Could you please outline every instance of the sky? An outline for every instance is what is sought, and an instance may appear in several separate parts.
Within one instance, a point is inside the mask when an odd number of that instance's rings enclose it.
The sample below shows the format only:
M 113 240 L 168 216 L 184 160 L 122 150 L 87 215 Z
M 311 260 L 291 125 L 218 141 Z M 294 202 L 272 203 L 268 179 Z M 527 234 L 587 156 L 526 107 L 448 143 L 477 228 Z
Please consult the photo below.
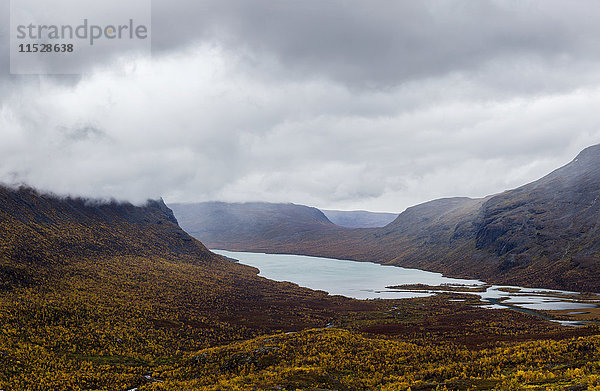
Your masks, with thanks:
M 85 74 L 69 76 L 9 74 L 9 9 L 6 0 L 0 6 L 0 180 L 7 185 L 25 184 L 56 194 L 123 200 L 139 204 L 150 198 L 162 197 L 169 203 L 213 200 L 291 202 L 331 209 L 401 212 L 407 207 L 436 198 L 458 196 L 483 197 L 531 182 L 572 160 L 581 149 L 600 142 L 600 1 L 460 1 L 214 0 L 152 1 L 152 56 L 120 51 L 107 53 L 104 61 L 88 61 Z

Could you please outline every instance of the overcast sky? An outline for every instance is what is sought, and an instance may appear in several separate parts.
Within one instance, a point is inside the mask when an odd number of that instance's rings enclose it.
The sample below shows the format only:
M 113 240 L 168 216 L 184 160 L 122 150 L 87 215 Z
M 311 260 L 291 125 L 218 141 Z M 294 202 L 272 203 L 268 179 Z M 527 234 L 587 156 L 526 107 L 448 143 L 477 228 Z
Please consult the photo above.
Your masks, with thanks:
M 481 197 L 525 184 L 572 160 L 581 149 L 600 142 L 600 1 L 413 1 L 253 0 L 225 1 L 171 0 L 152 3 L 152 57 L 136 57 L 124 52 L 108 56 L 105 63 L 89 64 L 89 72 L 79 77 L 9 76 L 8 50 L 9 16 L 7 2 L 2 2 L 0 30 L 0 183 L 24 183 L 55 193 L 120 199 L 136 202 L 163 196 L 167 202 L 218 200 L 291 202 L 333 209 L 358 209 L 399 212 L 409 206 L 440 197 L 459 196 Z

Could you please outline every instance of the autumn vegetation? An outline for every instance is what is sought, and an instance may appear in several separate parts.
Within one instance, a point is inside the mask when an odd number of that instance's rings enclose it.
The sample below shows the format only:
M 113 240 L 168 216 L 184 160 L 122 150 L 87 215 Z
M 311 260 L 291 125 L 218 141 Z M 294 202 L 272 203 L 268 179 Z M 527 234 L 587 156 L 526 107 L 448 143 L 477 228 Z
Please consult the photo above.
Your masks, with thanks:
M 476 296 L 448 292 L 424 299 L 358 301 L 301 288 L 290 283 L 278 283 L 258 277 L 255 270 L 215 255 L 180 229 L 169 210 L 159 200 L 142 207 L 39 195 L 30 189 L 0 189 L 0 390 L 255 390 L 307 390 L 566 389 L 600 389 L 600 339 L 597 326 L 569 328 L 523 313 L 482 309 Z

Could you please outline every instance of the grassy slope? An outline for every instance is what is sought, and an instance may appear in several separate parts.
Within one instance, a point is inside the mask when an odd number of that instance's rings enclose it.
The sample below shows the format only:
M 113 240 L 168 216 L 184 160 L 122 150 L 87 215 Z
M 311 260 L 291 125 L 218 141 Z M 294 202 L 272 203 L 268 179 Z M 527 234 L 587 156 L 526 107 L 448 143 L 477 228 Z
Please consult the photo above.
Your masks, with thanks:
M 340 311 L 362 311 L 370 305 L 338 297 L 334 298 L 287 283 L 275 283 L 256 276 L 256 269 L 233 263 L 211 253 L 200 243 L 181 230 L 167 208 L 157 201 L 143 208 L 118 204 L 91 204 L 81 200 L 41 196 L 30 190 L 11 191 L 1 188 L 0 193 L 0 282 L 2 289 L 0 300 L 0 359 L 3 368 L 0 374 L 0 388 L 17 389 L 35 389 L 66 388 L 72 382 L 82 388 L 124 388 L 141 381 L 141 375 L 159 363 L 176 361 L 180 351 L 189 351 L 252 337 L 266 332 L 298 330 L 309 327 L 323 327 Z

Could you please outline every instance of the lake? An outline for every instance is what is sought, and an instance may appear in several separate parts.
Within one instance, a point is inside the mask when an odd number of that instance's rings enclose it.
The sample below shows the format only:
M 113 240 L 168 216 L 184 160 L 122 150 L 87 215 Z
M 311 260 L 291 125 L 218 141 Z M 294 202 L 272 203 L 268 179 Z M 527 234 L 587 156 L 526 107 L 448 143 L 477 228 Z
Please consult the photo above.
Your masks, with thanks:
M 289 281 L 308 288 L 325 291 L 333 295 L 341 295 L 358 299 L 424 297 L 432 294 L 419 292 L 388 290 L 386 286 L 406 284 L 419 283 L 430 285 L 452 284 L 473 285 L 479 285 L 483 282 L 472 280 L 448 278 L 439 273 L 428 272 L 416 269 L 409 269 L 393 266 L 387 266 L 366 262 L 360 262 L 296 255 L 252 253 L 244 252 L 233 252 L 221 250 L 210 250 L 216 253 L 237 260 L 241 263 L 255 267 L 260 270 L 259 275 L 275 281 Z
M 243 264 L 255 267 L 260 271 L 259 275 L 275 281 L 289 281 L 308 288 L 325 291 L 332 295 L 341 295 L 357 299 L 399 299 L 430 296 L 436 293 L 432 291 L 411 291 L 390 289 L 386 287 L 408 284 L 421 284 L 433 286 L 448 285 L 459 285 L 482 286 L 486 283 L 478 280 L 450 278 L 437 273 L 414 269 L 383 265 L 367 262 L 361 262 L 297 255 L 236 252 L 221 250 L 210 250 L 216 253 L 237 260 Z M 557 290 L 524 288 L 516 286 L 505 286 L 491 285 L 483 292 L 473 292 L 472 294 L 479 295 L 483 301 L 489 303 L 486 308 L 516 308 L 526 310 L 545 310 L 582 309 L 596 307 L 596 304 L 582 303 L 556 296 L 565 295 L 577 295 L 577 293 Z

